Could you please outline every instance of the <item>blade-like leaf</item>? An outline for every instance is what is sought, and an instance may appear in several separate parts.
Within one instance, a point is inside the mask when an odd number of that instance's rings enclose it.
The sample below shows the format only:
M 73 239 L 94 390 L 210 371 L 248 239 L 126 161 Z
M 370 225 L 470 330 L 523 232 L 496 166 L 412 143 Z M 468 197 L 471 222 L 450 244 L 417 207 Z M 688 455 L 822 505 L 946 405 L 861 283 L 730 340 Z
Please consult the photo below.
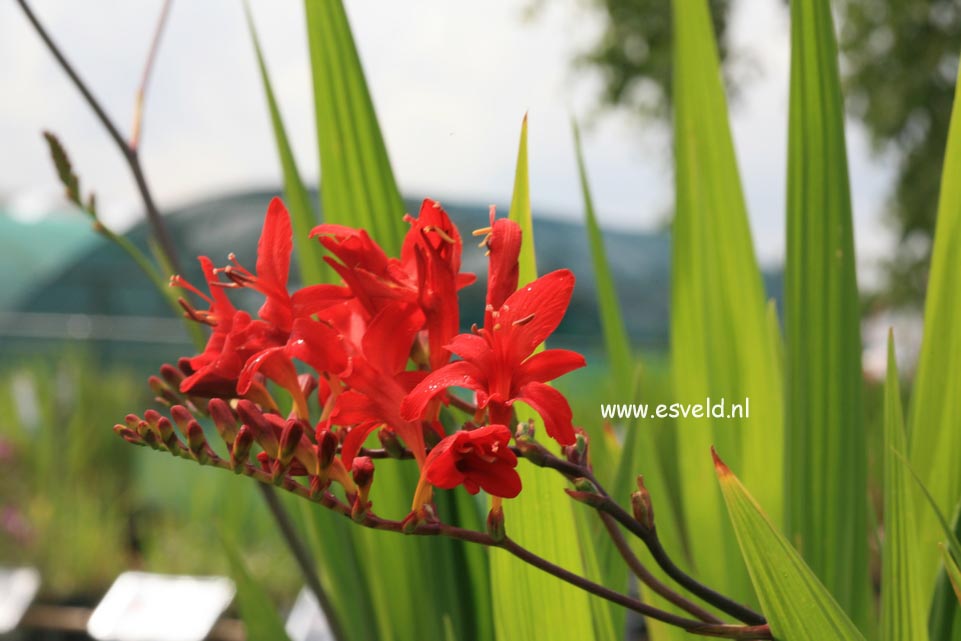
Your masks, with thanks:
M 496 638 L 502 640 L 567 638 L 588 640 L 596 638 L 587 594 L 499 551 L 491 553 L 491 581 Z M 517 498 L 506 502 L 504 508 L 507 530 L 512 538 L 535 553 L 583 576 L 585 569 L 579 551 L 577 533 L 571 502 L 561 490 L 564 482 L 523 461 L 518 468 L 523 484 L 523 490 Z M 537 276 L 534 248 L 527 161 L 527 120 L 526 115 L 522 127 L 510 217 L 522 227 L 523 239 L 520 260 L 520 284 L 529 282 Z M 544 599 L 550 597 L 551 607 L 544 607 Z
M 749 414 L 741 418 L 680 418 L 677 423 L 683 521 L 696 532 L 711 532 L 711 536 L 691 536 L 688 542 L 696 575 L 721 591 L 740 599 L 752 599 L 749 582 L 717 490 L 711 490 L 710 470 L 702 464 L 703 454 L 715 443 L 730 455 L 752 487 L 758 488 L 760 502 L 780 524 L 783 486 L 781 376 L 772 348 L 761 277 L 753 249 L 728 120 L 714 36 L 706 0 L 677 0 L 673 3 L 674 49 L 676 214 L 673 228 L 671 324 L 672 377 L 675 401 L 686 404 L 711 402 L 742 403 L 749 399 Z
M 944 544 L 940 544 L 939 547 L 941 551 L 942 558 L 947 576 L 951 584 L 957 598 L 961 603 L 961 569 L 956 561 Z
M 221 541 L 230 565 L 232 577 L 237 587 L 237 606 L 246 629 L 246 639 L 268 639 L 280 641 L 289 641 L 282 620 L 263 587 L 250 575 L 243 558 L 236 545 L 229 537 L 222 533 Z
M 308 239 L 309 232 L 317 224 L 318 219 L 300 175 L 273 90 L 272 85 L 249 8 L 245 2 L 245 11 L 262 81 L 283 176 L 285 200 L 290 213 L 294 234 L 294 245 L 302 283 L 313 284 L 321 282 L 324 276 L 324 267 L 321 248 L 319 244 Z
M 402 239 L 404 206 L 398 190 L 342 0 L 305 0 L 306 16 L 314 88 L 316 120 L 321 170 L 321 198 L 324 219 L 329 222 L 365 227 L 390 256 L 398 253 Z
M 906 448 L 906 440 L 897 365 L 895 358 L 893 333 L 889 336 L 887 376 L 884 393 L 884 544 L 882 555 L 881 639 L 889 641 L 908 639 L 922 641 L 927 639 L 927 603 L 922 595 L 914 530 L 916 524 L 914 500 L 915 494 L 903 462 L 896 454 Z
M 943 567 L 938 573 L 934 594 L 932 598 L 928 622 L 929 638 L 933 639 L 957 641 L 961 640 L 961 609 L 951 581 L 947 575 L 947 568 Z M 954 555 L 954 558 L 961 558 L 956 550 L 961 549 L 958 545 L 958 537 L 961 533 L 961 510 L 956 511 L 953 527 L 947 539 L 949 553 Z
M 741 551 L 763 611 L 775 637 L 781 641 L 836 641 L 863 640 L 864 638 L 832 596 L 737 478 L 713 451 L 716 472 Z
M 585 221 L 593 264 L 603 336 L 612 376 L 615 383 L 615 392 L 622 402 L 629 398 L 634 365 L 631 348 L 600 228 L 596 217 L 583 154 L 579 128 L 575 120 L 572 125 L 580 182 L 584 201 Z
M 949 391 L 961 389 L 961 292 L 961 182 L 957 179 L 961 172 L 961 102 L 956 91 L 945 156 L 931 265 L 925 305 L 923 340 L 910 409 L 910 459 L 942 512 L 950 512 L 961 495 L 961 467 L 957 461 L 961 446 L 961 395 Z M 922 585 L 928 596 L 933 588 L 937 550 L 935 545 L 940 535 L 940 527 L 930 511 L 922 509 L 919 519 L 918 539 L 921 549 Z
M 785 447 L 790 454 L 785 458 L 785 531 L 804 558 L 855 621 L 862 625 L 868 621 L 869 595 L 867 563 L 867 452 L 862 410 L 861 346 L 850 193 L 845 143 L 844 116 L 837 60 L 837 50 L 829 0 L 791 3 L 791 81 L 788 150 L 787 241 L 785 287 L 786 332 Z

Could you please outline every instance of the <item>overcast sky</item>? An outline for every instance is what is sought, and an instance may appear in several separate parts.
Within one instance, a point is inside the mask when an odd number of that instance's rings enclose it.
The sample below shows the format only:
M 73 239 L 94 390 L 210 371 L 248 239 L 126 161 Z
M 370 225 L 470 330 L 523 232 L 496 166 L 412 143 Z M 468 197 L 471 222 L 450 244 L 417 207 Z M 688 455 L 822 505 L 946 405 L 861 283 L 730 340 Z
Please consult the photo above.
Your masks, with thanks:
M 347 7 L 401 189 L 409 196 L 505 203 L 509 201 L 520 121 L 529 110 L 532 196 L 536 212 L 576 220 L 583 214 L 569 127 L 570 113 L 584 119 L 592 113 L 599 87 L 597 75 L 572 69 L 571 61 L 598 33 L 599 23 L 577 0 L 555 1 L 534 20 L 525 19 L 522 2 L 467 3 L 425 0 L 386 3 L 348 0 Z M 240 0 L 174 2 L 149 92 L 142 155 L 146 171 L 162 208 L 228 191 L 279 184 L 278 162 Z M 95 189 L 106 219 L 121 227 L 138 218 L 135 188 L 115 148 L 11 0 L 0 4 L 0 195 L 23 216 L 36 215 L 59 191 L 39 132 L 46 127 L 60 134 L 85 187 Z M 732 27 L 733 49 L 754 60 L 747 87 L 733 111 L 735 139 L 758 253 L 766 264 L 781 262 L 784 251 L 784 191 L 789 39 L 783 4 L 766 0 L 740 0 Z M 135 92 L 161 1 L 88 0 L 83 3 L 35 0 L 33 7 L 121 128 L 128 131 Z M 640 230 L 657 226 L 670 208 L 673 189 L 666 134 L 655 125 L 616 111 L 597 117 L 584 133 L 586 157 L 602 225 Z M 253 14 L 298 160 L 307 181 L 317 181 L 317 164 L 310 75 L 302 3 L 251 0 Z M 859 259 L 864 266 L 883 255 L 891 243 L 879 220 L 891 164 L 872 159 L 862 134 L 849 124 L 849 146 Z

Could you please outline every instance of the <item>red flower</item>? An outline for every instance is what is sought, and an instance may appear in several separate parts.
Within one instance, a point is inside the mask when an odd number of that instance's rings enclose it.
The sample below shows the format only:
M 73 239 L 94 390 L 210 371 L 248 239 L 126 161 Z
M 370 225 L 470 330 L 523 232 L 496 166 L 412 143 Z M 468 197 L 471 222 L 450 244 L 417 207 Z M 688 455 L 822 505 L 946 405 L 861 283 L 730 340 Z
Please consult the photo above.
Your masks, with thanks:
M 404 217 L 412 225 L 405 237 L 400 258 L 389 258 L 364 230 L 329 224 L 321 225 L 312 230 L 311 237 L 318 238 L 322 245 L 338 259 L 324 258 L 342 278 L 362 309 L 372 318 L 389 304 L 410 303 L 420 307 L 427 332 L 431 366 L 436 368 L 447 362 L 451 354 L 443 347 L 456 335 L 459 325 L 459 313 L 456 294 L 459 289 L 475 281 L 473 274 L 460 274 L 462 243 L 459 233 L 439 204 L 425 199 L 418 218 Z
M 344 288 L 332 285 L 314 285 L 302 288 L 292 295 L 288 293 L 289 266 L 293 247 L 290 215 L 280 198 L 273 198 L 269 204 L 257 249 L 256 274 L 252 273 L 241 265 L 232 253 L 229 257 L 232 264 L 220 270 L 233 281 L 235 286 L 248 287 L 262 293 L 267 298 L 258 313 L 258 317 L 284 332 L 290 332 L 294 321 L 298 318 L 305 318 L 349 297 L 349 293 Z
M 350 465 L 350 461 L 362 445 L 367 436 L 380 426 L 385 426 L 397 434 L 412 453 L 419 467 L 423 465 L 426 453 L 423 425 L 420 421 L 406 420 L 400 413 L 400 404 L 415 384 L 423 378 L 423 372 L 404 370 L 415 329 L 424 320 L 415 306 L 415 314 L 404 313 L 403 307 L 386 307 L 372 323 L 364 339 L 364 355 L 352 358 L 352 371 L 345 379 L 350 389 L 339 395 L 331 421 L 339 425 L 353 425 L 343 442 L 342 457 L 345 465 Z
M 575 280 L 570 270 L 560 270 L 550 273 L 502 299 L 516 271 L 516 255 L 514 248 L 521 238 L 514 223 L 497 221 L 492 228 L 488 243 L 491 250 L 490 276 L 485 327 L 474 334 L 458 334 L 447 347 L 462 358 L 432 372 L 411 391 L 401 406 L 401 415 L 410 420 L 423 416 L 430 400 L 450 387 L 461 387 L 476 391 L 478 409 L 488 409 L 490 423 L 511 424 L 511 405 L 518 400 L 526 403 L 542 416 L 548 434 L 563 445 L 573 444 L 575 440 L 570 407 L 563 395 L 545 383 L 585 364 L 583 356 L 573 351 L 554 349 L 534 354 L 535 349 L 556 329 L 568 307 Z M 498 250 L 506 251 L 514 262 L 502 260 Z
M 516 470 L 517 458 L 508 445 L 512 433 L 503 425 L 489 425 L 472 431 L 459 431 L 445 438 L 431 450 L 426 460 L 423 473 L 429 483 L 439 488 L 452 489 L 462 484 L 471 494 L 475 494 L 481 489 L 494 496 L 505 498 L 515 498 L 521 490 L 521 480 Z

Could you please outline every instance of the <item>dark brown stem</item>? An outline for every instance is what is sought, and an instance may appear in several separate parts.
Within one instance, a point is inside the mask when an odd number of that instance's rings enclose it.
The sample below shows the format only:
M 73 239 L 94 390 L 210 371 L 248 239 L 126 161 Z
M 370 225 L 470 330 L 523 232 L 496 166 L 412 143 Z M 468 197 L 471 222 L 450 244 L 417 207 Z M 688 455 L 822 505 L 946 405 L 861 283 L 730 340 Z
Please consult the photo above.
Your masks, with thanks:
M 24 13 L 51 53 L 86 101 L 121 152 L 134 178 L 145 206 L 146 214 L 154 236 L 170 264 L 177 273 L 181 271 L 175 248 L 168 232 L 162 221 L 144 177 L 136 149 L 129 146 L 115 125 L 32 11 L 25 0 L 16 0 Z
M 720 619 L 688 599 L 679 594 L 657 579 L 641 562 L 633 552 L 614 519 L 608 513 L 600 512 L 599 514 L 603 524 L 616 548 L 624 560 L 638 579 L 654 592 L 669 602 L 707 623 L 723 623 Z
M 741 639 L 772 639 L 770 632 L 766 625 L 752 627 L 689 619 L 661 610 L 589 580 L 546 560 L 508 538 L 497 540 L 485 533 L 437 522 L 426 522 L 409 529 L 400 521 L 385 519 L 368 512 L 356 522 L 365 527 L 420 536 L 443 536 L 485 546 L 502 548 L 521 560 L 583 590 L 651 618 L 680 627 L 692 633 L 707 636 Z M 329 509 L 347 518 L 352 518 L 351 508 L 328 490 L 314 496 L 306 486 L 285 475 L 276 483 L 266 471 L 249 464 L 243 464 L 237 470 L 210 450 L 203 463 L 249 476 L 265 485 L 275 485 Z M 164 446 L 158 443 L 151 445 L 157 449 L 166 449 L 177 457 L 194 458 L 189 450 L 179 441 L 170 446 Z M 305 549 L 294 553 L 302 567 L 314 567 Z M 296 534 L 285 515 L 279 522 L 287 523 L 285 533 Z M 270 492 L 274 502 L 277 497 Z M 275 504 L 268 499 L 269 506 Z
M 750 608 L 719 593 L 688 575 L 675 564 L 664 549 L 657 535 L 656 527 L 648 528 L 641 524 L 612 499 L 588 467 L 577 465 L 557 457 L 539 445 L 535 449 L 537 455 L 532 457 L 530 451 L 518 450 L 518 455 L 524 455 L 537 465 L 557 470 L 570 480 L 578 478 L 586 478 L 594 484 L 603 500 L 594 505 L 595 509 L 607 513 L 644 543 L 657 563 L 665 573 L 690 592 L 711 605 L 743 622 L 753 626 L 763 625 L 767 622 L 764 617 Z

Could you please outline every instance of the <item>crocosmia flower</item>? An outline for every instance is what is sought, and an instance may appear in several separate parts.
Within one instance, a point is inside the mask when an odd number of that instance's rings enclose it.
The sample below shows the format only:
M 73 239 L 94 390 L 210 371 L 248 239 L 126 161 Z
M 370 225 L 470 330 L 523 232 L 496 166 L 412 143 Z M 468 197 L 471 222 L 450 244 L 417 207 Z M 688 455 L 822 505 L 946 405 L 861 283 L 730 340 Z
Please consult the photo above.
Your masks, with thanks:
M 489 244 L 491 255 L 486 326 L 475 333 L 457 335 L 446 348 L 462 358 L 435 370 L 416 386 L 402 403 L 401 413 L 409 419 L 423 416 L 431 400 L 452 386 L 475 391 L 479 410 L 487 409 L 492 424 L 510 424 L 513 402 L 521 401 L 532 407 L 543 419 L 547 433 L 562 445 L 574 444 L 575 439 L 571 410 L 565 396 L 545 383 L 586 364 L 583 356 L 570 350 L 552 349 L 534 354 L 535 350 L 558 326 L 569 305 L 575 279 L 569 270 L 558 270 L 541 277 L 503 299 L 505 285 L 513 279 L 516 287 L 516 247 L 520 241 L 519 230 L 514 222 L 503 220 L 492 226 Z M 498 251 L 506 251 L 513 261 L 504 261 Z
M 432 449 L 426 460 L 423 473 L 428 482 L 435 487 L 450 489 L 463 485 L 471 494 L 475 494 L 481 489 L 494 496 L 505 498 L 517 497 L 521 489 L 521 480 L 516 470 L 517 458 L 508 445 L 511 437 L 510 430 L 503 425 L 489 425 L 478 429 L 459 431 L 446 437 Z

